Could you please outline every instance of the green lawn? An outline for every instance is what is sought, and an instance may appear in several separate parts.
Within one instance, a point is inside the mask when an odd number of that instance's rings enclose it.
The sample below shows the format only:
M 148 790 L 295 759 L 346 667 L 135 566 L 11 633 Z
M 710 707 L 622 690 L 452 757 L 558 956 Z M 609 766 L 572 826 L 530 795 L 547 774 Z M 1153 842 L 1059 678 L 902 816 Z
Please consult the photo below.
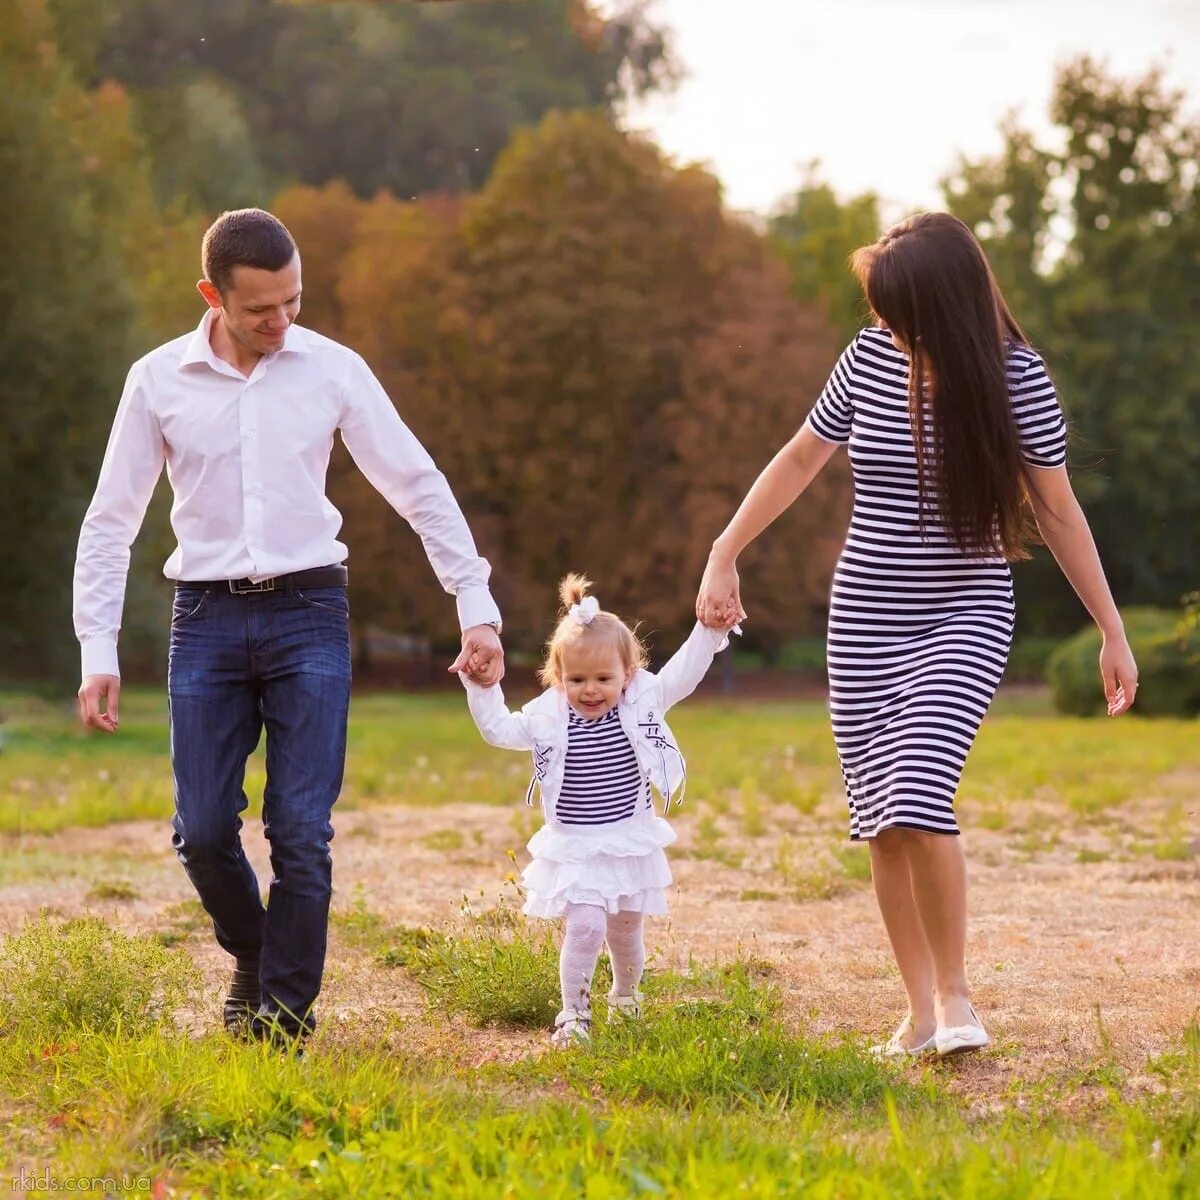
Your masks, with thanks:
M 398 928 L 361 906 L 336 918 L 334 934 L 361 962 L 405 973 L 424 987 L 429 1012 L 332 1026 L 300 1062 L 181 1029 L 174 1017 L 198 985 L 187 938 L 120 933 L 97 919 L 34 918 L 4 944 L 0 989 L 0 1125 L 7 1127 L 0 1178 L 125 1176 L 161 1196 L 541 1198 L 724 1197 L 1164 1198 L 1200 1196 L 1200 1027 L 1174 1030 L 1171 1049 L 1130 1071 L 1102 1052 L 1088 1067 L 976 1096 L 961 1064 L 909 1069 L 877 1065 L 857 1042 L 815 1034 L 803 1013 L 788 1011 L 771 964 L 743 956 L 654 973 L 644 1022 L 600 1024 L 589 1051 L 549 1055 L 536 1028 L 555 991 L 553 937 L 502 911 L 464 916 L 440 930 Z M 1067 720 L 1051 716 L 1035 693 L 1003 695 L 982 732 L 961 789 L 969 822 L 1036 841 L 1112 828 L 1112 853 L 1168 859 L 1192 853 L 1200 728 L 1194 721 Z M 0 770 L 0 889 L 42 872 L 70 874 L 41 835 L 75 826 L 170 815 L 165 706 L 160 692 L 134 689 L 125 698 L 118 737 L 81 736 L 68 707 L 6 692 Z M 672 721 L 689 754 L 689 819 L 698 822 L 694 853 L 720 859 L 732 845 L 772 838 L 771 814 L 835 809 L 841 784 L 821 703 L 726 704 L 712 699 L 683 706 Z M 354 703 L 344 806 L 435 805 L 471 800 L 518 808 L 528 764 L 481 745 L 458 695 L 431 697 L 365 696 Z M 811 865 L 793 861 L 783 836 L 763 888 L 814 889 Z M 495 1027 L 497 1051 L 483 1064 L 455 1030 Z M 822 880 L 841 868 L 862 887 L 863 856 L 833 849 Z M 447 829 L 429 835 L 430 849 L 461 850 Z

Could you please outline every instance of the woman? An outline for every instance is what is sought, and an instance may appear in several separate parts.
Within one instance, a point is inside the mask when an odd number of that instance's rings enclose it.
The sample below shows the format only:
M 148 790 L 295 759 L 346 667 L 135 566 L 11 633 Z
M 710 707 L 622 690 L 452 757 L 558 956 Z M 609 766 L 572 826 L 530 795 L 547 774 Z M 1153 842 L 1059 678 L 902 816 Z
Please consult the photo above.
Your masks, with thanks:
M 862 331 L 845 351 L 803 427 L 766 467 L 713 547 L 697 598 L 697 616 L 710 625 L 743 619 L 736 564 L 739 553 L 802 493 L 839 445 L 848 443 L 855 486 L 854 512 L 832 586 L 828 638 L 831 715 L 850 807 L 852 839 L 869 839 L 876 896 L 907 994 L 909 1011 L 880 1054 L 944 1054 L 982 1048 L 990 1040 L 970 1001 L 965 969 L 966 870 L 952 804 L 965 759 L 1003 672 L 1015 623 L 1010 561 L 1025 557 L 1027 499 L 1043 539 L 1103 634 L 1100 668 L 1110 716 L 1125 712 L 1135 699 L 1136 667 L 1086 521 L 1066 475 L 1066 425 L 1046 371 L 1003 300 L 983 251 L 966 225 L 948 214 L 927 212 L 897 225 L 851 259 L 879 325 Z

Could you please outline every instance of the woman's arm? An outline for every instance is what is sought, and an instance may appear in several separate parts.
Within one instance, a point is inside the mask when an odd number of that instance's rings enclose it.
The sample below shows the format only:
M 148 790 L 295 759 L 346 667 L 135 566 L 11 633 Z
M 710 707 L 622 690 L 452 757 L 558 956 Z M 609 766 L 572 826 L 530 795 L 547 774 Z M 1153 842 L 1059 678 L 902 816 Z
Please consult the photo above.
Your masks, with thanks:
M 775 456 L 759 475 L 726 528 L 714 542 L 702 580 L 696 604 L 696 617 L 710 627 L 725 628 L 746 617 L 740 599 L 736 561 L 741 552 L 798 498 L 838 448 L 838 444 L 821 438 L 805 424 Z
M 1108 585 L 1088 523 L 1074 493 L 1065 466 L 1045 469 L 1032 468 L 1030 500 L 1040 533 L 1066 578 L 1099 628 L 1103 639 L 1100 661 L 1100 671 L 1110 716 L 1120 715 L 1132 705 L 1137 690 L 1137 667 L 1126 638 L 1122 621 Z

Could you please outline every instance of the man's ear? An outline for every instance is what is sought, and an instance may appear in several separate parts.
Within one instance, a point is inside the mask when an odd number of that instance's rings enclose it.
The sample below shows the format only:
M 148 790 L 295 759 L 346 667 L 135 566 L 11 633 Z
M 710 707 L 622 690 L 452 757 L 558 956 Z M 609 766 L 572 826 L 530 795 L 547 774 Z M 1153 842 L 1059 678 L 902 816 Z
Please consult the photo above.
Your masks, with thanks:
M 206 301 L 210 308 L 219 309 L 223 306 L 222 299 L 220 293 L 216 287 L 210 280 L 204 279 L 197 282 L 197 289 Z

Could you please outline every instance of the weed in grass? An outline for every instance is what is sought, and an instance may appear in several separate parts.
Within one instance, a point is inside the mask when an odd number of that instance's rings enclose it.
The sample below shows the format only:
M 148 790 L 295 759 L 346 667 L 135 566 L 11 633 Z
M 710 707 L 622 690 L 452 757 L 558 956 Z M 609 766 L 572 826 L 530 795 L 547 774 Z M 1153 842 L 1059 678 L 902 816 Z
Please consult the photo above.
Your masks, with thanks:
M 704 861 L 715 861 L 735 869 L 741 866 L 744 856 L 721 845 L 722 835 L 714 817 L 706 812 L 697 823 L 696 836 L 690 850 L 691 857 Z
M 1000 832 L 1010 827 L 1011 819 L 1009 805 L 1002 803 L 980 803 L 977 808 L 972 823 L 983 829 L 995 832 Z
M 747 778 L 741 785 L 738 796 L 741 832 L 748 838 L 758 838 L 765 835 L 767 828 L 757 779 Z
M 16 1026 L 43 1031 L 123 1031 L 135 1035 L 170 1017 L 201 980 L 188 955 L 167 949 L 151 938 L 125 935 L 92 916 L 59 923 L 43 915 L 27 923 L 21 932 L 5 937 L 1 957 L 7 966 L 0 974 L 0 1010 Z
M 162 916 L 168 923 L 168 927 L 155 933 L 153 938 L 161 945 L 169 947 L 179 945 L 197 933 L 211 929 L 211 920 L 198 900 L 190 899 L 173 904 L 163 911 Z
M 1109 861 L 1112 856 L 1110 852 L 1106 851 L 1097 851 L 1085 847 L 1079 850 L 1076 857 L 1078 862 L 1082 864 L 1091 864 Z
M 771 787 L 771 798 L 779 803 L 790 806 L 802 815 L 812 815 L 819 805 L 823 794 L 821 787 L 793 775 L 785 775 L 775 780 Z
M 869 850 L 860 843 L 838 844 L 832 851 L 834 857 L 842 867 L 842 871 L 848 879 L 861 883 L 869 883 L 871 879 L 871 866 Z
M 756 889 L 745 889 L 739 893 L 738 900 L 747 902 L 760 901 L 775 901 L 778 897 L 778 893 L 771 891 Z
M 522 846 L 528 842 L 543 824 L 541 809 L 523 804 L 520 808 L 514 809 L 510 819 L 510 824 Z
M 122 901 L 130 901 L 138 898 L 140 894 L 136 887 L 126 880 L 109 880 L 96 883 L 87 894 L 87 899 L 95 901 L 111 900 Z
M 444 1012 L 465 1014 L 474 1024 L 529 1028 L 548 1027 L 559 1004 L 558 952 L 550 930 L 543 922 L 535 926 L 502 901 L 495 909 L 477 912 L 465 904 L 455 928 L 449 934 L 423 928 L 394 930 L 393 943 L 379 959 L 384 965 L 404 967 L 425 990 L 432 1008 Z
M 430 832 L 419 839 L 422 846 L 432 851 L 448 852 L 460 850 L 465 846 L 465 835 L 458 829 L 443 829 Z
M 904 1082 L 849 1043 L 793 1036 L 779 1022 L 780 1001 L 771 986 L 763 984 L 750 964 L 737 962 L 720 967 L 678 974 L 666 973 L 649 981 L 643 1021 L 599 1021 L 587 1054 L 541 1059 L 540 1070 L 560 1076 L 585 1095 L 603 1095 L 612 1100 L 686 1106 L 708 1102 L 732 1108 L 754 1108 L 780 1113 L 794 1104 L 860 1109 L 881 1103 L 889 1089 L 910 1098 L 923 1089 Z
M 367 908 L 364 890 L 360 884 L 354 887 L 352 905 L 349 911 L 333 910 L 330 915 L 330 924 L 347 944 L 360 948 L 377 948 L 388 941 L 391 933 L 382 917 Z
M 1062 795 L 1073 812 L 1083 817 L 1093 816 L 1107 809 L 1124 804 L 1136 794 L 1135 784 L 1132 780 L 1124 778 L 1108 779 L 1093 777 L 1083 783 L 1063 789 Z
M 1056 830 L 1038 829 L 1029 829 L 1013 840 L 1012 846 L 1015 851 L 1031 858 L 1039 854 L 1053 849 L 1061 843 L 1061 834 Z

